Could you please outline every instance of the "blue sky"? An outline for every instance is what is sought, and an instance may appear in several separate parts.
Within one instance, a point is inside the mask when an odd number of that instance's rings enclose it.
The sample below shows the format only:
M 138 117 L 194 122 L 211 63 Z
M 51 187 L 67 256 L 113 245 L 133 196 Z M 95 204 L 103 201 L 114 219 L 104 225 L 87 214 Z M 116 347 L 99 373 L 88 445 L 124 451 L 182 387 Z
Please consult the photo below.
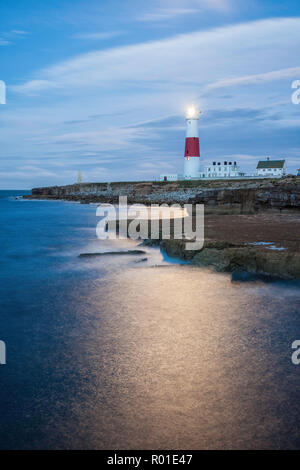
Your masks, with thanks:
M 300 106 L 292 103 L 292 82 L 300 79 L 300 2 L 269 0 L 88 0 L 53 0 L 49 2 L 37 0 L 1 0 L 0 45 L 0 79 L 7 84 L 7 104 L 0 107 L 0 188 L 30 188 L 36 186 L 73 183 L 76 179 L 78 170 L 82 170 L 84 181 L 150 180 L 162 173 L 182 173 L 185 130 L 184 111 L 191 102 L 204 110 L 200 122 L 200 145 L 203 165 L 214 159 L 237 160 L 245 171 L 254 171 L 258 159 L 268 156 L 287 159 L 289 171 L 295 171 L 300 165 Z

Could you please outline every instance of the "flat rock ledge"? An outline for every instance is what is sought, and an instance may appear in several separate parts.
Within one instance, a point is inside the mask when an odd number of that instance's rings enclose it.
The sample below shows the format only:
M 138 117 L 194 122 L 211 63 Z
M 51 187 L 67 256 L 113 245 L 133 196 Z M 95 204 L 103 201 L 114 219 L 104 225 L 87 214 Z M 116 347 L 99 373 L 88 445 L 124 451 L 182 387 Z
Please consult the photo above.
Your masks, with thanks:
M 113 255 L 138 255 L 145 254 L 147 253 L 143 250 L 128 250 L 126 251 L 114 251 L 102 252 L 86 253 L 82 253 L 78 256 L 82 258 L 85 257 L 95 257 Z
M 266 246 L 252 246 L 247 244 L 237 245 L 231 243 L 211 240 L 206 241 L 202 250 L 197 250 L 193 251 L 185 249 L 185 240 L 161 240 L 159 243 L 160 248 L 170 256 L 179 258 L 190 262 L 194 265 L 204 267 L 210 267 L 219 272 L 223 272 L 246 271 L 250 273 L 263 274 L 284 279 L 300 279 L 300 252 L 288 250 L 278 251 L 271 249 Z

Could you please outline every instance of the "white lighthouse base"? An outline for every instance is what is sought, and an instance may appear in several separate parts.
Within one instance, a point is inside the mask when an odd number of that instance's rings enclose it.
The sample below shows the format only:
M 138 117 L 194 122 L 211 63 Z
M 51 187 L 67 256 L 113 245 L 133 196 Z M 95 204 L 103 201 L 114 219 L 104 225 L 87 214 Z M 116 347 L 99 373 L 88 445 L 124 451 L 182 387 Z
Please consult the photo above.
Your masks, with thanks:
M 184 167 L 184 178 L 186 179 L 199 178 L 200 176 L 200 157 L 188 157 L 190 158 L 185 158 Z

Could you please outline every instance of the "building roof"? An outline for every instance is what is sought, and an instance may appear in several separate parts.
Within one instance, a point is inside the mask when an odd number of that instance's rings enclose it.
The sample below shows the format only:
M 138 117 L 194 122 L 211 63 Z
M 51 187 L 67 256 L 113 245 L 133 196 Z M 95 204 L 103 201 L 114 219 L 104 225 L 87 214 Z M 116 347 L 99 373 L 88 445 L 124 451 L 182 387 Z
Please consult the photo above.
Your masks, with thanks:
M 273 168 L 281 169 L 284 167 L 285 161 L 286 160 L 266 160 L 262 161 L 259 161 L 257 167 L 257 169 L 275 169 Z

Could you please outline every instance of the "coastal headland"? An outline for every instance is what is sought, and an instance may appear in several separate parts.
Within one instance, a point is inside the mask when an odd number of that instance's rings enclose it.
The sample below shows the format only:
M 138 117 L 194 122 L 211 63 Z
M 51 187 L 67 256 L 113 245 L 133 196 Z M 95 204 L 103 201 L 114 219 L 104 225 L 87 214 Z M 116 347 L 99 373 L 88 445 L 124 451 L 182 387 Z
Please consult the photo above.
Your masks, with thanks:
M 39 188 L 33 188 L 31 196 L 25 196 L 26 199 L 42 199 L 76 201 L 83 203 L 118 203 L 119 196 L 127 196 L 128 203 L 159 204 L 205 204 L 205 241 L 203 249 L 192 251 L 185 250 L 185 240 L 169 239 L 171 240 L 145 240 L 144 244 L 158 244 L 168 255 L 181 258 L 199 266 L 211 267 L 218 271 L 244 271 L 290 279 L 300 278 L 300 177 L 289 176 L 284 178 L 276 179 L 223 180 L 207 181 L 147 182 L 93 183 L 87 183 Z

